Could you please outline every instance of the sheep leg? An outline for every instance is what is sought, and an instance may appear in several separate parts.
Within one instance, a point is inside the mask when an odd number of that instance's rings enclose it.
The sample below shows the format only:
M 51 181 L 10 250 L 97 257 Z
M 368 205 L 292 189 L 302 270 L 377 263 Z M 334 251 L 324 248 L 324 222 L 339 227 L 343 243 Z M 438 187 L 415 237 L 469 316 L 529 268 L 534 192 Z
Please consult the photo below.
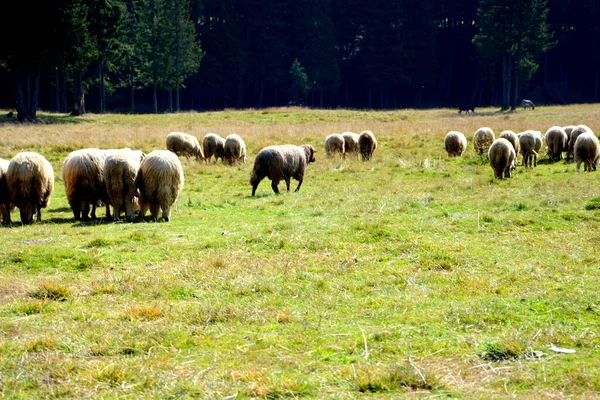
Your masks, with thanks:
M 295 192 L 298 192 L 302 184 L 303 180 L 304 179 L 299 179 L 299 182 L 297 188 L 296 187 Z
M 288 178 L 289 179 L 285 179 L 286 186 L 288 193 L 290 190 L 290 179 Z
M 42 222 L 41 209 L 41 205 L 38 204 L 36 207 L 37 220 L 38 222 Z
M 82 215 L 82 220 L 84 221 L 88 221 L 89 219 L 90 206 L 88 202 L 83 200 L 82 205 L 81 211 Z
M 165 206 L 162 211 L 162 215 L 166 223 L 170 221 L 170 212 L 171 214 L 170 208 L 169 206 Z
M 93 219 L 97 219 L 96 214 L 96 203 L 94 202 L 93 204 L 92 202 L 91 218 Z
M 150 206 L 150 210 L 153 222 L 157 222 L 158 220 L 158 218 L 160 206 L 156 204 L 154 204 Z
M 278 185 L 279 181 L 273 180 L 271 184 L 272 190 L 277 194 L 279 194 L 280 193 L 278 187 Z
M 77 220 L 77 221 L 81 219 L 81 210 L 80 203 L 77 201 L 73 201 L 71 205 L 72 210 L 74 215 L 75 220 Z
M 110 204 L 109 206 L 108 201 L 105 205 L 106 209 L 106 213 L 105 216 L 108 220 L 109 219 L 111 218 L 110 208 Z M 113 211 L 114 213 L 114 210 Z

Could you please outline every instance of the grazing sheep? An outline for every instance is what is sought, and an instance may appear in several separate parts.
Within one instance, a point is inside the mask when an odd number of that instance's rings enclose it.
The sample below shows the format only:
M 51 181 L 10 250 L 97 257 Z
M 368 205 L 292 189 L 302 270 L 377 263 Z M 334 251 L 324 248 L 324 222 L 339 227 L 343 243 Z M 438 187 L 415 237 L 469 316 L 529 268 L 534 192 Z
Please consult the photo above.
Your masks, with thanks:
M 290 189 L 290 181 L 292 177 L 299 182 L 295 191 L 297 192 L 301 187 L 306 169 L 309 163 L 315 162 L 314 149 L 311 145 L 294 146 L 296 145 L 280 145 L 278 146 L 270 146 L 262 149 L 256 157 L 252 174 L 250 180 L 252 187 L 252 196 L 255 196 L 256 189 L 261 181 L 267 176 L 272 182 L 271 187 L 276 194 L 279 194 L 278 184 L 283 179 L 286 183 L 288 193 Z
M 8 188 L 7 179 L 7 174 L 9 163 L 9 161 L 4 159 L 0 159 L 0 212 L 2 215 L 2 222 L 5 224 L 11 224 L 10 211 L 10 206 L 11 202 L 10 195 Z
M 474 148 L 476 153 L 480 156 L 484 155 L 488 152 L 489 148 L 496 138 L 492 129 L 488 127 L 483 127 L 478 129 L 475 133 L 473 137 Z
M 512 144 L 515 151 L 515 154 L 519 154 L 520 148 L 520 144 L 519 139 L 517 135 L 514 131 L 508 130 L 504 130 L 499 136 L 499 138 L 503 138 L 507 140 Z M 516 159 L 515 162 L 516 164 Z
M 359 150 L 363 161 L 368 161 L 372 158 L 373 153 L 377 148 L 377 141 L 375 137 L 371 131 L 366 130 L 361 133 L 359 137 Z
M 569 140 L 568 150 L 567 155 L 567 159 L 568 159 L 574 155 L 574 146 L 579 135 L 583 134 L 585 132 L 590 132 L 594 133 L 592 131 L 588 126 L 584 125 L 578 125 L 572 130 L 570 139 Z
M 464 134 L 460 132 L 454 131 L 449 131 L 445 138 L 445 148 L 447 152 L 449 157 L 460 157 L 465 151 L 467 147 L 467 140 Z
M 124 210 L 127 218 L 132 222 L 134 218 L 134 199 L 137 190 L 136 185 L 136 180 L 140 165 L 145 156 L 144 152 L 138 151 L 133 151 L 129 149 L 124 149 L 119 151 L 116 151 L 106 157 L 103 170 L 103 176 L 110 203 L 113 207 L 113 219 L 115 222 L 120 220 L 120 212 Z
M 214 133 L 210 133 L 205 135 L 203 139 L 203 145 L 204 155 L 205 159 L 208 163 L 214 154 L 215 160 L 215 164 L 220 157 L 223 161 L 223 156 L 225 139 Z
M 572 131 L 577 127 L 573 125 L 568 125 L 570 126 L 566 126 L 562 127 L 565 132 L 567 135 L 569 139 L 570 139 Z
M 344 140 L 344 159 L 348 155 L 352 155 L 357 158 L 359 153 L 359 139 L 360 135 L 352 132 L 343 132 L 342 136 Z
M 551 161 L 559 161 L 562 157 L 562 151 L 568 151 L 568 137 L 566 133 L 562 127 L 557 126 L 553 126 L 546 132 L 545 136 L 547 148 L 547 153 Z
M 574 157 L 577 164 L 577 170 L 579 171 L 581 162 L 584 162 L 584 171 L 589 171 L 587 172 L 595 171 L 600 159 L 600 143 L 597 137 L 592 132 L 584 132 L 577 137 L 574 147 Z
M 88 220 L 91 207 L 91 218 L 96 219 L 95 209 L 99 201 L 106 204 L 106 217 L 110 219 L 110 209 L 103 176 L 103 171 L 105 158 L 114 150 L 103 150 L 91 148 L 71 152 L 63 162 L 62 174 L 65 187 L 66 196 L 76 220 Z
M 181 163 L 176 155 L 170 151 L 156 150 L 146 156 L 141 163 L 136 182 L 140 195 L 140 217 L 144 217 L 148 209 L 150 209 L 153 221 L 157 222 L 160 210 L 162 210 L 162 216 L 167 223 L 170 219 L 171 207 L 177 199 L 184 183 L 184 175 Z
M 198 139 L 194 136 L 181 132 L 171 132 L 166 139 L 166 146 L 168 150 L 178 155 L 184 155 L 188 160 L 190 156 L 195 156 L 197 160 L 203 160 L 204 156 L 202 148 L 199 143 Z
M 516 161 L 516 154 L 513 146 L 506 138 L 499 138 L 493 142 L 489 149 L 488 156 L 491 166 L 494 171 L 494 177 L 497 179 L 511 178 L 511 171 L 515 169 Z
M 224 148 L 223 159 L 222 157 L 223 163 L 231 164 L 236 163 L 245 163 L 246 159 L 246 148 L 244 140 L 240 136 L 236 134 L 231 134 L 225 139 Z
M 523 108 L 524 109 L 530 108 L 533 110 L 535 109 L 535 105 L 531 100 L 523 99 L 521 103 L 521 105 Z
M 518 134 L 519 141 L 521 153 L 523 157 L 523 165 L 526 167 L 537 166 L 537 154 L 536 148 L 538 140 L 540 141 L 540 148 L 541 146 L 541 138 L 536 134 L 532 131 L 526 131 Z
M 42 155 L 32 152 L 23 152 L 16 155 L 11 159 L 7 171 L 7 182 L 12 204 L 19 208 L 21 220 L 22 224 L 29 224 L 33 222 L 33 216 L 36 212 L 38 222 L 42 222 L 41 209 L 48 206 L 54 187 L 54 172 L 50 163 Z
M 326 137 L 324 142 L 324 146 L 325 150 L 327 156 L 332 156 L 336 153 L 343 157 L 345 154 L 345 142 L 343 136 L 340 134 L 331 134 Z

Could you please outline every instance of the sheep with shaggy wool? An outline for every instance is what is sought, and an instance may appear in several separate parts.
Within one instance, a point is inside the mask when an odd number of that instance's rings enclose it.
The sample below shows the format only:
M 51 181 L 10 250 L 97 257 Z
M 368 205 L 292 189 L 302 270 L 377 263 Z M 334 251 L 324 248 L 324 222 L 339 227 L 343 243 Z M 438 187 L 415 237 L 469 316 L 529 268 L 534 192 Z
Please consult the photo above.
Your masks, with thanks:
M 343 132 L 342 136 L 344 140 L 344 159 L 347 155 L 351 155 L 355 158 L 358 158 L 359 150 L 359 139 L 360 135 L 356 133 L 352 132 Z
M 503 138 L 507 140 L 512 144 L 515 151 L 515 154 L 519 154 L 520 150 L 520 146 L 519 139 L 517 135 L 514 131 L 510 130 L 504 130 L 499 136 L 499 138 Z M 516 159 L 515 162 L 516 164 Z
M 477 155 L 481 156 L 487 153 L 491 145 L 494 141 L 495 137 L 494 133 L 492 129 L 488 127 L 481 127 L 474 133 L 473 139 L 474 149 Z
M 374 152 L 377 148 L 378 144 L 376 139 L 374 135 L 371 131 L 367 130 L 361 133 L 359 137 L 359 141 L 358 143 L 359 147 L 359 151 L 361 155 L 363 161 L 368 161 L 371 159 Z
M 579 135 L 580 135 L 586 132 L 590 132 L 593 133 L 593 131 L 586 125 L 577 125 L 571 132 L 571 136 L 569 140 L 568 146 L 567 159 L 568 159 L 574 156 L 574 146 Z
M 244 141 L 238 134 L 232 134 L 226 137 L 224 145 L 223 162 L 230 165 L 236 163 L 245 163 L 246 159 L 246 146 Z
M 493 142 L 488 151 L 488 157 L 491 166 L 494 172 L 494 177 L 497 179 L 511 178 L 511 172 L 516 168 L 516 154 L 513 146 L 506 138 L 499 138 Z
M 136 185 L 139 190 L 140 215 L 143 219 L 149 208 L 154 222 L 157 222 L 160 210 L 166 223 L 170 220 L 171 208 L 176 201 L 184 185 L 184 175 L 182 166 L 180 160 L 173 152 L 161 150 L 155 150 L 146 156 L 141 163 L 136 181 Z
M 324 146 L 326 155 L 330 157 L 335 154 L 339 154 L 343 158 L 345 154 L 345 142 L 343 136 L 340 134 L 331 134 L 326 137 L 324 141 Z
M 523 157 L 523 166 L 528 167 L 537 166 L 537 157 L 538 153 L 536 149 L 538 140 L 540 143 L 541 148 L 541 137 L 538 137 L 538 135 L 532 131 L 527 131 L 517 134 L 519 142 L 521 153 Z
M 198 140 L 195 136 L 180 132 L 171 132 L 166 139 L 166 148 L 179 156 L 183 154 L 188 160 L 190 156 L 194 156 L 198 160 L 203 160 L 204 158 L 203 150 Z
M 0 159 L 0 212 L 2 216 L 2 220 L 4 224 L 11 224 L 10 211 L 11 211 L 10 207 L 11 203 L 10 194 L 8 189 L 7 176 L 8 167 L 10 162 L 4 159 Z
M 7 169 L 7 184 L 11 199 L 11 204 L 19 208 L 21 220 L 22 224 L 28 224 L 32 223 L 34 214 L 37 214 L 37 221 L 42 222 L 41 209 L 47 207 L 50 201 L 51 195 L 54 189 L 54 172 L 50 163 L 40 154 L 33 152 L 22 152 L 14 156 L 11 160 Z
M 283 179 L 286 183 L 288 193 L 290 189 L 290 181 L 292 177 L 299 182 L 295 191 L 297 192 L 301 187 L 306 169 L 309 163 L 315 162 L 314 149 L 311 145 L 294 146 L 296 145 L 279 145 L 277 146 L 270 146 L 262 149 L 256 157 L 252 174 L 250 180 L 252 187 L 252 195 L 253 197 L 259 184 L 266 176 L 272 181 L 271 186 L 274 192 L 279 195 L 278 183 Z
M 146 155 L 141 151 L 135 151 L 128 149 L 124 149 L 119 151 L 116 151 L 106 157 L 103 170 L 103 176 L 108 197 L 113 208 L 113 221 L 119 221 L 121 211 L 125 211 L 126 217 L 132 222 L 134 218 L 134 199 L 137 190 L 136 185 L 136 180 L 141 163 Z
M 460 157 L 465 151 L 467 147 L 467 140 L 464 134 L 460 132 L 455 131 L 451 131 L 446 134 L 445 140 L 445 148 L 447 152 L 449 157 Z
M 584 163 L 584 171 L 590 172 L 596 170 L 600 157 L 600 143 L 597 137 L 591 132 L 583 132 L 577 138 L 574 147 L 574 158 L 577 165 L 577 170 L 579 171 L 581 163 Z
M 558 161 L 562 159 L 562 155 L 563 151 L 568 151 L 568 137 L 566 133 L 562 127 L 558 126 L 554 126 L 549 128 L 545 135 L 546 145 L 547 145 L 546 150 L 549 157 L 551 161 Z
M 204 136 L 203 140 L 203 144 L 204 156 L 207 164 L 214 155 L 216 163 L 220 157 L 223 161 L 223 158 L 225 139 L 214 133 L 209 133 Z

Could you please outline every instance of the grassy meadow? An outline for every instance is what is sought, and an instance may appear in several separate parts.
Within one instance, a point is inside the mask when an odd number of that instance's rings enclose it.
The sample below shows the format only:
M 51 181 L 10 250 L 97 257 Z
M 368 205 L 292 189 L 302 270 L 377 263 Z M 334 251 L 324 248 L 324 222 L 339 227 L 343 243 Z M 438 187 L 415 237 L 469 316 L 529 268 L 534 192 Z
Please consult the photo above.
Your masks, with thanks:
M 317 398 L 405 397 L 526 398 L 600 397 L 600 172 L 578 173 L 573 163 L 549 163 L 543 154 L 534 170 L 518 166 L 511 180 L 497 181 L 485 159 L 475 156 L 470 138 L 478 127 L 489 126 L 496 131 L 546 130 L 553 125 L 585 124 L 600 133 L 600 106 L 577 105 L 501 114 L 492 109 L 478 109 L 475 115 L 458 115 L 455 109 L 377 111 L 277 109 L 155 115 L 87 115 L 81 118 L 41 113 L 41 124 L 21 125 L 0 118 L 0 158 L 10 158 L 20 151 L 39 151 L 53 164 L 56 180 L 50 207 L 42 211 L 43 222 L 27 226 L 0 227 L 0 398 L 17 398 Z M 186 182 L 169 223 L 113 223 L 105 220 L 83 223 L 74 221 L 64 193 L 60 166 L 69 152 L 83 147 L 162 149 L 167 133 L 180 130 L 200 137 L 209 132 L 242 135 L 248 148 L 248 163 L 239 166 L 207 165 L 183 158 Z M 310 165 L 300 192 L 275 195 L 265 179 L 252 199 L 249 179 L 255 154 L 265 145 L 311 143 L 317 150 L 316 163 Z M 380 142 L 372 161 L 327 159 L 323 153 L 323 138 L 332 132 L 372 130 Z M 470 142 L 465 158 L 448 159 L 442 141 L 449 130 L 462 131 Z M 576 350 L 570 354 L 552 352 L 551 346 Z M 12 220 L 19 221 L 18 209 L 13 211 Z

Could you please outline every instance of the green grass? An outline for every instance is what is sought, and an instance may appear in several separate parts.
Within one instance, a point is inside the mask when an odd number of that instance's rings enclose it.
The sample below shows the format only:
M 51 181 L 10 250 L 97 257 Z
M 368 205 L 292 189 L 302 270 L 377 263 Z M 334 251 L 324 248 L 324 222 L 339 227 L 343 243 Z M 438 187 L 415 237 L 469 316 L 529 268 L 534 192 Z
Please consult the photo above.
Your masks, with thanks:
M 0 397 L 135 398 L 265 398 L 452 397 L 483 398 L 600 397 L 600 306 L 598 297 L 600 246 L 599 173 L 576 173 L 574 163 L 542 163 L 535 169 L 518 168 L 511 180 L 496 181 L 486 160 L 474 156 L 470 138 L 479 126 L 520 131 L 533 128 L 544 132 L 551 126 L 583 123 L 600 131 L 600 109 L 593 104 L 502 114 L 486 108 L 474 116 L 459 116 L 454 109 L 388 111 L 277 109 L 155 115 L 88 115 L 80 119 L 41 113 L 42 124 L 24 125 L 0 122 L 0 157 L 9 158 L 23 149 L 41 152 L 55 168 L 56 186 L 49 208 L 42 211 L 44 223 L 0 228 Z M 132 147 L 148 151 L 163 147 L 168 131 L 187 131 L 201 138 L 206 132 L 237 133 L 246 139 L 249 161 L 243 166 L 204 165 L 183 159 L 186 181 L 170 223 L 75 222 L 67 205 L 60 170 L 68 151 L 84 147 Z M 254 157 L 260 148 L 274 143 L 312 143 L 318 152 L 299 193 L 272 194 L 269 181 L 262 181 L 254 199 L 248 182 Z M 321 142 L 330 132 L 373 130 L 380 144 L 371 163 L 325 158 Z M 463 159 L 448 159 L 442 141 L 448 130 L 462 130 L 471 145 Z M 556 354 L 548 350 L 551 345 L 575 349 L 575 354 Z

